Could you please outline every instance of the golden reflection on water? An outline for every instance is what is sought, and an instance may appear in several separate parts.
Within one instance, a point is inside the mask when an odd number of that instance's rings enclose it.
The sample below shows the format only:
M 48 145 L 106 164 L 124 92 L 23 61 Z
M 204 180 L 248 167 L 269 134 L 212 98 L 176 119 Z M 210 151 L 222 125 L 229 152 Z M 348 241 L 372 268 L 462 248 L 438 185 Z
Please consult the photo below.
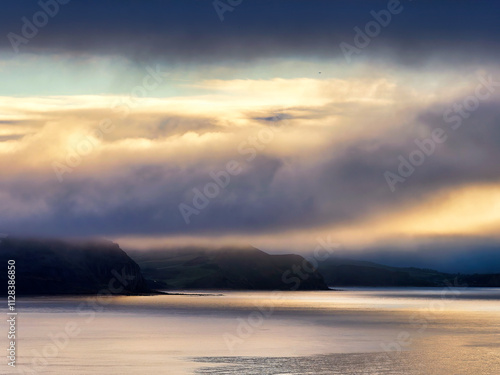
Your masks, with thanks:
M 206 295 L 176 295 L 104 298 L 99 300 L 79 297 L 23 299 L 19 306 L 19 359 L 25 369 L 35 368 L 39 374 L 201 374 L 279 374 L 272 369 L 278 365 L 287 374 L 319 373 L 338 374 L 500 374 L 500 289 L 461 290 L 444 298 L 438 289 L 378 289 L 350 290 L 344 291 L 308 292 L 223 292 Z M 62 338 L 67 324 L 73 325 L 78 333 L 66 341 Z M 58 337 L 60 349 L 51 352 Z

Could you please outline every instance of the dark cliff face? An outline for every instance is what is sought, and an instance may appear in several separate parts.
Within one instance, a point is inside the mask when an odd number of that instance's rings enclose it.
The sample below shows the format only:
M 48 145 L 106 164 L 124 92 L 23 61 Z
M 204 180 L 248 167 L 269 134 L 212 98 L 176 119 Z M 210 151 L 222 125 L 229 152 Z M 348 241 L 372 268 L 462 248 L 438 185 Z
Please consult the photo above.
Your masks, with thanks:
M 0 241 L 0 264 L 6 268 L 9 259 L 15 260 L 16 276 L 16 295 L 90 294 L 131 294 L 148 292 L 148 288 L 139 267 L 118 245 L 108 241 L 94 240 L 81 241 L 5 238 Z M 7 272 L 1 272 L 2 284 L 7 286 Z
M 302 257 L 298 255 L 271 255 L 254 248 L 226 248 L 209 250 L 197 248 L 184 248 L 177 250 L 161 250 L 144 252 L 138 251 L 129 253 L 141 266 L 145 277 L 163 285 L 165 289 L 227 289 L 250 290 L 324 290 L 328 289 L 321 275 Z

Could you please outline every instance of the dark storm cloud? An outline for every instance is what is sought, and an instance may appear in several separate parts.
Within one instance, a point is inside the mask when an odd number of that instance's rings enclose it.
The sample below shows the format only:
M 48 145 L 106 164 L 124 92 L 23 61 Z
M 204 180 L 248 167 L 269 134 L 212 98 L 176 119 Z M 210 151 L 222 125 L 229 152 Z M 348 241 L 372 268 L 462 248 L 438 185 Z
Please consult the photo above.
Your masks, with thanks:
M 450 103 L 438 105 L 422 112 L 419 117 L 423 120 L 422 126 L 428 129 L 428 133 L 437 128 L 443 129 L 448 137 L 443 144 L 436 144 L 434 153 L 426 157 L 422 165 L 416 166 L 412 175 L 406 178 L 405 182 L 397 184 L 394 192 L 390 191 L 384 177 L 386 171 L 396 173 L 400 163 L 399 156 L 407 160 L 412 152 L 419 149 L 415 142 L 430 137 L 418 135 L 417 129 L 409 134 L 382 134 L 370 141 L 362 141 L 337 150 L 326 161 L 322 171 L 318 174 L 316 186 L 320 187 L 324 202 L 332 206 L 332 211 L 341 214 L 334 219 L 343 221 L 346 217 L 357 218 L 360 211 L 365 215 L 373 212 L 418 204 L 423 199 L 443 190 L 473 184 L 500 182 L 500 168 L 497 163 L 500 158 L 500 122 L 500 112 L 497 101 L 484 102 L 468 119 L 464 119 L 462 126 L 456 130 L 452 130 L 449 124 L 444 121 L 443 114 Z M 329 193 L 332 199 L 326 199 Z M 343 220 L 342 213 L 346 213 Z
M 290 203 L 288 199 L 266 206 L 271 199 L 260 200 L 261 195 L 265 194 L 281 164 L 279 160 L 261 156 L 245 167 L 244 173 L 222 192 L 219 198 L 210 204 L 197 220 L 187 227 L 179 212 L 178 205 L 182 202 L 191 202 L 193 187 L 202 189 L 206 183 L 213 181 L 210 177 L 209 172 L 217 169 L 213 166 L 199 165 L 186 169 L 161 165 L 147 165 L 116 171 L 111 174 L 94 178 L 67 178 L 62 184 L 50 177 L 38 181 L 38 188 L 34 189 L 25 177 L 0 183 L 0 191 L 9 191 L 14 199 L 21 199 L 25 202 L 41 200 L 51 209 L 45 220 L 41 220 L 38 215 L 28 218 L 22 218 L 18 221 L 11 217 L 2 219 L 0 226 L 10 233 L 17 234 L 20 227 L 23 233 L 36 234 L 70 235 L 129 234 L 172 234 L 213 231 L 224 232 L 229 222 L 234 222 L 229 226 L 234 230 L 247 230 L 251 232 L 268 223 L 279 221 L 280 211 L 272 212 L 274 208 L 284 209 L 283 204 Z M 260 216 L 266 211 L 268 218 Z M 227 216 L 228 209 L 233 218 Z
M 155 58 L 176 61 L 205 62 L 271 56 L 343 56 L 339 46 L 341 42 L 354 43 L 354 27 L 363 27 L 374 18 L 369 12 L 387 9 L 388 1 L 335 1 L 313 0 L 304 1 L 260 0 L 244 1 L 231 12 L 226 12 L 224 22 L 220 21 L 211 1 L 162 1 L 74 0 L 65 5 L 60 5 L 58 13 L 26 44 L 20 46 L 20 51 L 107 54 L 120 54 L 139 60 Z M 365 56 L 381 55 L 413 64 L 434 54 L 453 59 L 458 57 L 479 62 L 498 57 L 500 28 L 497 17 L 500 3 L 491 1 L 415 1 L 401 0 L 402 12 L 393 15 L 391 20 L 361 53 Z M 0 27 L 3 49 L 13 51 L 7 35 L 10 31 L 21 35 L 22 17 L 32 18 L 40 8 L 37 1 L 8 1 L 1 6 Z
M 369 215 L 398 210 L 416 205 L 442 191 L 472 184 L 499 182 L 500 138 L 500 108 L 496 100 L 485 102 L 455 131 L 448 130 L 442 114 L 450 104 L 436 104 L 418 114 L 421 126 L 430 131 L 439 127 L 447 129 L 448 137 L 404 183 L 398 184 L 395 192 L 391 192 L 384 177 L 386 171 L 397 172 L 399 155 L 405 158 L 416 148 L 414 139 L 423 139 L 417 128 L 406 134 L 384 132 L 366 140 L 353 140 L 343 145 L 335 144 L 329 152 L 321 151 L 321 159 L 305 165 L 292 156 L 280 157 L 261 153 L 249 162 L 247 156 L 236 153 L 220 160 L 205 158 L 178 166 L 160 161 L 134 166 L 125 165 L 87 177 L 76 172 L 66 176 L 62 184 L 54 176 L 38 177 L 12 177 L 1 182 L 0 193 L 9 192 L 12 201 L 22 202 L 27 207 L 46 207 L 29 216 L 6 215 L 0 223 L 0 231 L 16 234 L 21 228 L 24 233 L 54 235 L 144 235 L 187 234 L 225 234 L 274 232 L 283 229 L 311 228 L 332 224 L 353 224 Z M 239 161 L 242 171 L 239 175 L 231 177 L 230 183 L 197 215 L 192 215 L 190 224 L 186 225 L 179 211 L 179 204 L 186 203 L 193 207 L 194 189 L 202 190 L 207 183 L 214 182 L 209 172 L 221 172 L 229 159 Z

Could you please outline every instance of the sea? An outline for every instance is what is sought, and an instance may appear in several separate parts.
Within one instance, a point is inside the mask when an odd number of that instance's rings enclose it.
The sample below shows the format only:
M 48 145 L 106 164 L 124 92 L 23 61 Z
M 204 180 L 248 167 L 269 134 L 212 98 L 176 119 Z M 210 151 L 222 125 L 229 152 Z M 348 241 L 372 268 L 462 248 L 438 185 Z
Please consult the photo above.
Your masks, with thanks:
M 169 295 L 133 296 L 100 296 L 34 297 L 18 299 L 16 306 L 16 367 L 9 366 L 5 355 L 0 373 L 4 374 L 101 375 L 174 374 L 227 374 L 252 375 L 355 374 L 496 375 L 500 374 L 500 288 L 343 288 L 326 291 L 283 292 L 279 291 L 169 291 Z M 10 344 L 5 323 L 3 342 L 7 353 Z M 8 318 L 5 308 L 4 323 Z

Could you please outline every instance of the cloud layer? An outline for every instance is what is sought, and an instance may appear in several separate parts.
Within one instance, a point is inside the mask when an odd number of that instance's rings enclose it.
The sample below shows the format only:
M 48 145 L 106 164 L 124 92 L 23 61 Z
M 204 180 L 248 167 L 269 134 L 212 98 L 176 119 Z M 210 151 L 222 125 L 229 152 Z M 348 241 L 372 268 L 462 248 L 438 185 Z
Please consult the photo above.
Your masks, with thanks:
M 244 1 L 224 14 L 224 22 L 220 21 L 212 1 L 129 1 L 118 4 L 112 0 L 90 0 L 85 2 L 73 1 L 60 6 L 58 10 L 28 43 L 19 46 L 21 52 L 62 52 L 72 54 L 112 54 L 125 55 L 136 60 L 155 59 L 182 62 L 199 62 L 254 59 L 258 57 L 301 56 L 344 57 L 339 45 L 343 42 L 354 44 L 355 26 L 364 31 L 366 25 L 379 16 L 383 25 L 372 42 L 363 52 L 366 57 L 395 58 L 407 64 L 419 64 L 425 59 L 436 57 L 451 59 L 457 58 L 484 63 L 485 59 L 494 60 L 498 58 L 500 26 L 497 21 L 498 4 L 494 2 L 454 1 L 369 1 L 353 3 L 347 0 L 335 1 L 311 0 L 307 1 L 265 0 Z M 22 35 L 23 17 L 31 21 L 41 7 L 35 2 L 9 2 L 4 5 L 0 21 L 0 35 L 6 35 L 11 32 Z M 5 51 L 12 51 L 11 41 L 5 37 L 2 44 Z M 389 19 L 385 12 L 389 9 L 396 9 Z M 386 14 L 374 17 L 371 12 Z
M 0 127 L 4 139 L 0 144 L 4 174 L 0 187 L 3 212 L 0 223 L 4 231 L 26 230 L 35 233 L 78 235 L 138 236 L 243 235 L 309 231 L 321 233 L 336 233 L 346 241 L 358 242 L 356 231 L 363 230 L 365 239 L 399 235 L 456 234 L 468 227 L 476 234 L 492 235 L 499 218 L 492 204 L 485 204 L 474 220 L 471 212 L 460 210 L 465 201 L 497 202 L 499 179 L 498 92 L 493 91 L 463 118 L 461 127 L 453 131 L 454 122 L 447 123 L 442 114 L 473 95 L 482 78 L 492 73 L 479 72 L 451 86 L 436 87 L 433 92 L 410 89 L 387 73 L 371 79 L 330 80 L 212 81 L 198 83 L 216 90 L 213 95 L 158 99 L 152 98 L 136 99 L 134 106 L 125 114 L 110 105 L 120 98 L 98 96 L 34 98 L 4 98 L 5 111 L 10 110 L 10 120 L 5 120 Z M 384 174 L 389 171 L 399 176 L 400 156 L 408 162 L 413 151 L 420 150 L 416 142 L 432 138 L 433 129 L 442 129 L 448 139 L 435 146 L 413 173 L 391 187 Z M 447 225 L 425 224 L 427 217 L 442 215 L 447 221 L 457 211 L 466 215 Z M 215 185 L 214 174 L 220 176 L 217 194 L 208 189 L 198 206 L 192 199 L 209 184 Z M 187 224 L 178 208 L 181 203 L 193 208 Z M 237 162 L 238 174 L 228 174 L 227 164 Z
M 271 250 L 305 250 L 316 237 L 331 237 L 351 250 L 388 247 L 429 249 L 426 243 L 444 241 L 442 248 L 497 243 L 500 220 L 500 127 L 499 27 L 496 2 L 430 1 L 245 1 L 224 13 L 223 23 L 210 1 L 57 1 L 47 1 L 51 9 L 34 2 L 7 2 L 0 17 L 0 81 L 0 168 L 0 232 L 54 236 L 106 236 L 136 246 L 197 242 L 250 243 Z M 55 13 L 31 35 L 27 23 L 40 22 L 41 12 Z M 357 49 L 346 58 L 345 45 Z

